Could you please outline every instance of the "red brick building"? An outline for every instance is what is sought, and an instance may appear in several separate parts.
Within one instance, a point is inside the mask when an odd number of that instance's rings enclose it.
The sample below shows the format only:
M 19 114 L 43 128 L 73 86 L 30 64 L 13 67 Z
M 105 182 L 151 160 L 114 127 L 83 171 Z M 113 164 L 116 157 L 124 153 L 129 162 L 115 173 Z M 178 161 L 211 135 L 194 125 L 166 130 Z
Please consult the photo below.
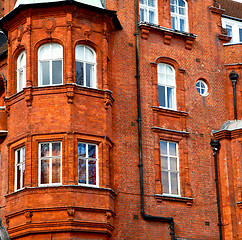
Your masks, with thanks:
M 229 0 L 138 0 L 9 0 L 0 2 L 1 21 L 0 46 L 0 154 L 0 217 L 4 226 L 0 226 L 0 238 L 5 239 L 39 239 L 123 240 L 140 239 L 204 240 L 209 239 L 242 239 L 242 98 L 242 2 Z

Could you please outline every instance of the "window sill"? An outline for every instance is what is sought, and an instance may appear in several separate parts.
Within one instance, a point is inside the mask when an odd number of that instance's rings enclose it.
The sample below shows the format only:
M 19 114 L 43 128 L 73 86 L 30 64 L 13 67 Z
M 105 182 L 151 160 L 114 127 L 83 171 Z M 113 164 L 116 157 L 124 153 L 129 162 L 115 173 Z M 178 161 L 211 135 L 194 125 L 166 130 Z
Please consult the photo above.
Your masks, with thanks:
M 227 46 L 231 46 L 238 45 L 242 45 L 242 42 L 239 42 L 235 43 L 225 43 L 222 45 Z
M 176 117 L 184 116 L 188 116 L 188 112 L 180 111 L 172 109 L 162 108 L 163 107 L 152 106 L 152 108 L 153 110 L 158 112 L 162 114 L 164 116 L 178 116 Z
M 159 26 L 159 25 L 147 23 L 148 22 L 141 22 L 140 21 L 139 26 L 141 30 L 141 37 L 144 39 L 148 39 L 149 32 L 152 30 L 157 30 L 163 33 L 164 35 L 163 40 L 164 44 L 169 45 L 171 44 L 171 42 L 173 35 L 175 36 L 179 36 L 185 39 L 185 48 L 189 50 L 191 50 L 194 42 L 197 37 L 197 35 L 191 33 L 175 30 Z
M 193 198 L 182 197 L 178 196 L 174 196 L 164 195 L 156 194 L 155 197 L 157 202 L 168 201 L 183 202 L 187 204 L 187 206 L 191 206 L 193 202 Z

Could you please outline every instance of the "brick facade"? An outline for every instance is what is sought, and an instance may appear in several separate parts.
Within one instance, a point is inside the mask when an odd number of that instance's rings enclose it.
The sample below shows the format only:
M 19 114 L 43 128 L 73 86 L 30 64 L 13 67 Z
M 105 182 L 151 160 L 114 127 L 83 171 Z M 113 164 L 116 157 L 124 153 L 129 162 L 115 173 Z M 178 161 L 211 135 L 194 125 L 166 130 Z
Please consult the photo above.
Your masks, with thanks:
M 0 59 L 0 152 L 0 215 L 11 239 L 91 239 L 96 240 L 167 239 L 192 239 L 197 240 L 220 239 L 213 151 L 209 143 L 212 138 L 220 141 L 220 147 L 217 152 L 222 229 L 222 240 L 242 239 L 241 216 L 242 212 L 241 175 L 242 144 L 241 128 L 234 130 L 220 130 L 225 121 L 234 120 L 233 90 L 229 75 L 232 70 L 239 74 L 236 89 L 238 119 L 242 118 L 241 44 L 227 44 L 230 39 L 223 30 L 221 23 L 222 8 L 216 1 L 208 0 L 199 1 L 191 0 L 186 1 L 189 32 L 171 30 L 170 0 L 157 0 L 157 24 L 138 22 L 138 43 L 135 39 L 135 0 L 106 0 L 106 8 L 98 8 L 75 1 L 67 1 L 20 5 L 14 9 L 15 0 L 4 1 L 3 17 L 0 21 L 1 28 L 7 36 L 7 55 L 3 50 Z M 41 46 L 54 43 L 63 48 L 61 84 L 40 86 L 40 71 L 39 50 Z M 76 84 L 76 46 L 84 46 L 95 52 L 96 63 L 94 69 L 96 88 Z M 159 76 L 157 69 L 162 63 L 174 69 L 175 87 L 175 108 L 159 107 Z M 162 156 L 161 142 L 177 145 L 177 156 L 167 154 L 171 162 L 176 158 L 179 194 L 166 194 Z M 50 179 L 54 178 L 55 171 L 54 158 L 48 158 L 48 171 L 42 165 L 41 143 L 61 143 L 59 174 L 60 181 L 55 184 L 40 185 L 46 170 Z M 82 158 L 78 143 L 97 146 L 96 170 L 91 170 L 94 159 L 87 159 L 86 178 L 95 178 L 96 184 L 80 184 Z M 24 188 L 16 190 L 17 179 L 16 154 L 21 147 L 25 153 Z M 26 50 L 26 87 L 18 92 L 18 56 Z M 143 167 L 144 205 L 145 213 L 151 216 L 164 217 L 170 221 L 147 220 L 141 213 L 141 195 L 140 168 Z M 208 85 L 208 94 L 202 97 L 195 88 L 199 79 Z M 138 121 L 137 80 L 140 79 L 140 100 L 141 122 Z M 141 125 L 142 145 L 142 166 L 140 162 L 139 127 Z M 175 238 L 171 234 L 173 221 L 174 219 Z M 169 182 L 170 189 L 173 183 Z

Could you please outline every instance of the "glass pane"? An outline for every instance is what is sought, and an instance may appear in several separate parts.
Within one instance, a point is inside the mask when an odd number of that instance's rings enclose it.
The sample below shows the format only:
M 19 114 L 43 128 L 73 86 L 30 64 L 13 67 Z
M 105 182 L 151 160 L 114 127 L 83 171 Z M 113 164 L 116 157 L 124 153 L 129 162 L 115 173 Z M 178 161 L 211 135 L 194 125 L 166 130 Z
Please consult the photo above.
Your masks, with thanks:
M 140 5 L 141 4 L 144 4 L 145 0 L 139 0 Z
M 20 163 L 21 159 L 20 161 L 20 154 L 21 150 L 17 150 L 17 161 L 16 162 L 17 164 Z
M 201 82 L 199 80 L 196 84 L 196 87 L 199 88 L 200 88 L 201 84 Z
M 177 11 L 177 7 L 172 5 L 170 6 L 170 10 L 172 13 L 176 13 Z
M 167 107 L 170 108 L 174 108 L 174 89 L 172 88 L 167 87 Z
M 181 15 L 185 15 L 185 8 L 179 8 L 179 14 Z
M 46 62 L 42 62 L 40 63 L 41 65 L 41 85 L 49 85 L 50 83 L 50 66 L 49 66 L 50 64 L 47 60 Z
M 171 143 L 170 141 L 169 146 L 169 155 L 176 156 L 177 156 L 176 151 L 176 143 Z
M 90 62 L 94 63 L 95 61 L 95 59 L 93 51 L 92 51 L 88 48 L 86 46 L 85 51 L 85 60 L 88 62 Z
M 162 176 L 162 185 L 163 193 L 167 193 L 168 194 L 169 193 L 168 178 L 168 172 L 163 172 L 163 170 L 161 174 Z
M 77 60 L 85 61 L 84 60 L 84 46 L 76 46 L 75 52 L 75 56 Z
M 56 59 L 63 58 L 63 53 L 62 46 L 58 44 L 51 44 L 52 50 L 52 55 L 51 59 Z
M 41 146 L 41 157 L 45 157 L 49 156 L 49 143 L 42 143 Z
M 17 181 L 16 184 L 17 190 L 21 188 L 20 185 L 20 181 L 21 171 L 20 166 L 21 165 L 17 166 L 17 171 L 16 175 L 17 173 L 16 180 Z
M 78 143 L 78 156 L 81 157 L 86 157 L 86 144 Z
M 171 17 L 171 29 L 176 29 L 176 18 L 172 16 Z
M 88 161 L 88 183 L 94 185 L 96 185 L 96 161 Z
M 165 107 L 165 87 L 163 86 L 158 85 L 158 92 L 159 102 L 159 106 Z
M 61 155 L 60 150 L 60 145 L 62 144 L 58 143 L 52 143 L 52 156 L 60 156 Z
M 171 181 L 171 194 L 179 195 L 178 194 L 178 182 L 177 173 L 170 173 Z
M 180 18 L 180 31 L 185 31 L 185 20 Z
M 175 80 L 174 76 L 168 75 L 167 76 L 167 85 L 174 86 L 175 86 Z
M 155 16 L 154 12 L 155 11 L 149 11 L 149 23 L 155 23 L 154 14 Z
M 153 7 L 155 7 L 155 0 L 148 0 L 148 6 Z
M 25 185 L 25 164 L 23 164 L 22 167 L 22 189 Z
M 178 0 L 178 5 L 181 7 L 185 7 L 185 3 L 184 0 Z
M 168 170 L 168 158 L 167 157 L 161 156 L 161 169 L 164 170 Z
M 52 84 L 61 84 L 62 82 L 62 60 L 58 60 L 60 61 L 53 61 L 52 64 Z
M 239 31 L 239 41 L 242 42 L 242 28 L 240 28 Z
M 50 44 L 48 44 L 42 47 L 41 48 L 39 52 L 39 60 L 43 60 L 50 59 L 51 57 L 50 48 Z
M 92 87 L 92 84 L 93 80 L 92 82 L 93 78 L 93 65 L 87 64 L 86 65 L 86 86 L 88 87 Z
M 144 9 L 141 9 L 140 7 L 140 21 L 143 22 L 145 21 L 144 13 Z
M 205 93 L 205 89 L 201 88 L 200 90 L 200 94 L 203 95 Z
M 161 84 L 166 85 L 166 76 L 164 71 L 160 73 L 158 73 L 158 83 Z
M 177 0 L 172 0 L 169 2 L 173 5 L 177 5 Z
M 226 29 L 228 32 L 228 36 L 231 37 L 232 37 L 232 26 L 228 25 L 226 25 Z
M 83 86 L 84 85 L 83 70 L 83 63 L 81 62 L 77 62 L 76 60 L 76 84 Z
M 170 170 L 175 171 L 177 171 L 177 158 L 170 157 Z
M 58 158 L 56 159 L 52 159 L 52 183 L 60 183 L 60 159 Z
M 91 158 L 96 158 L 96 146 L 92 145 L 88 145 L 88 157 Z
M 86 184 L 86 160 L 80 159 L 78 161 L 78 182 L 81 183 Z
M 160 149 L 161 155 L 167 155 L 167 142 L 160 141 Z
M 47 159 L 45 160 L 41 160 L 41 184 L 48 184 L 49 182 L 49 160 Z

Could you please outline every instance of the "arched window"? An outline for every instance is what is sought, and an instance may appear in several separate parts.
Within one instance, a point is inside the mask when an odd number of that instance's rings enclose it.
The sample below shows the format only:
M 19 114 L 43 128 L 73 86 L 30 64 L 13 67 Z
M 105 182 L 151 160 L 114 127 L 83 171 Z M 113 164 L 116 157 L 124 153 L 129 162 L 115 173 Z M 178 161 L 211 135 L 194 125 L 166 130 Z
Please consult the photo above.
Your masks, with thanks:
M 183 31 L 188 31 L 188 27 L 187 12 L 187 2 L 184 0 L 170 0 L 170 4 L 171 20 L 171 28 L 176 30 Z
M 63 49 L 61 45 L 59 44 L 54 43 L 50 43 L 44 45 L 39 48 L 38 53 L 38 58 L 39 82 L 39 86 L 51 85 L 62 84 L 63 82 Z
M 26 85 L 26 51 L 24 51 L 26 50 L 22 51 L 19 55 L 17 59 L 17 92 L 21 91 Z
M 158 90 L 159 102 L 159 106 L 162 107 L 170 109 L 176 109 L 176 90 L 175 75 L 175 71 L 173 67 L 167 64 L 161 63 L 159 63 L 157 68 L 158 74 Z
M 96 55 L 94 50 L 89 47 L 82 45 L 77 45 L 75 49 L 75 58 L 76 78 L 76 84 L 86 87 L 90 87 L 95 88 L 96 86 Z

